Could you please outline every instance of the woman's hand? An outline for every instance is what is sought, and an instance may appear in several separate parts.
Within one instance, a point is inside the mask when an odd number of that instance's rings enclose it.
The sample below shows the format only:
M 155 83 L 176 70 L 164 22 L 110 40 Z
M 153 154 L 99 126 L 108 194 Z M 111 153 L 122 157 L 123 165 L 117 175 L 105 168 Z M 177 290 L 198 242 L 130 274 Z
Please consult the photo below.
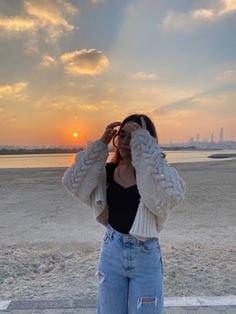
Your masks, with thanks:
M 121 122 L 117 122 L 119 121 L 111 123 L 107 126 L 104 133 L 100 139 L 104 144 L 108 145 L 117 132 L 116 128 L 115 130 L 114 128 L 121 125 Z
M 141 127 L 138 123 L 131 121 L 132 122 L 127 122 L 125 125 L 126 132 L 132 134 L 132 132 L 133 132 L 138 129 L 141 129 Z

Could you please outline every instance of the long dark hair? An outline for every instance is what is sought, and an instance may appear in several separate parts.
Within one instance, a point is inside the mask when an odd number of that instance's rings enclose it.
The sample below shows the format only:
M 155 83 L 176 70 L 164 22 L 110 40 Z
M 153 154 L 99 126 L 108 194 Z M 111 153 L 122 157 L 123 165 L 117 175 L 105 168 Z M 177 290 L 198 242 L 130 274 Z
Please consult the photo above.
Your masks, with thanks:
M 158 138 L 156 129 L 153 122 L 152 121 L 147 115 L 141 114 L 133 114 L 131 115 L 130 115 L 124 119 L 117 133 L 113 138 L 113 144 L 116 150 L 111 162 L 116 164 L 118 165 L 121 159 L 122 159 L 116 144 L 117 138 L 119 135 L 120 130 L 121 130 L 125 123 L 130 122 L 135 122 L 139 124 L 142 128 L 142 120 L 144 120 L 146 125 L 146 128 L 153 137 L 156 138 L 157 145 L 158 143 Z M 164 158 L 167 156 L 163 153 L 162 152 L 162 157 Z

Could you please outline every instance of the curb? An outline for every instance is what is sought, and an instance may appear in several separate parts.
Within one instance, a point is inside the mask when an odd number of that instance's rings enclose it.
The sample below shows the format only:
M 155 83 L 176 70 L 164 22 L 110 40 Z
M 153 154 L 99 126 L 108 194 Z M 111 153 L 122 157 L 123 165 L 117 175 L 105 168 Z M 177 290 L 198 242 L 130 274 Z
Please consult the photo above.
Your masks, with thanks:
M 89 304 L 82 303 L 81 300 L 69 299 L 65 300 L 61 299 L 56 299 L 54 300 L 4 300 L 0 301 L 0 311 L 17 310 L 31 310 L 38 309 L 36 310 L 53 309 L 66 309 L 85 308 L 95 308 L 95 303 Z
M 80 300 L 73 300 L 75 299 L 65 300 L 60 299 L 56 300 L 0 300 L 0 311 L 15 310 L 32 310 L 37 309 L 41 310 L 48 309 L 60 309 L 91 308 L 95 308 L 95 303 L 89 304 L 82 304 Z M 194 308 L 205 307 L 210 307 L 227 306 L 235 309 L 236 313 L 236 296 L 200 296 L 194 297 L 166 297 L 164 300 L 164 304 L 165 308 L 174 307 L 190 307 Z

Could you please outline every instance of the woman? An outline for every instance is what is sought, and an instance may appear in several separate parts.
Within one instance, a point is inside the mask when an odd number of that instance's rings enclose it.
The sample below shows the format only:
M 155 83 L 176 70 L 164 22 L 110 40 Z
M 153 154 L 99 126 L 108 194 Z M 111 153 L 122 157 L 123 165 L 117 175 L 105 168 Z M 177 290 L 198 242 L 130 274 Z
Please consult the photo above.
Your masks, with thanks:
M 106 231 L 102 244 L 97 274 L 99 281 L 97 304 L 97 314 L 158 314 L 163 313 L 163 268 L 160 248 L 158 240 L 159 234 L 167 217 L 169 209 L 182 201 L 185 191 L 185 184 L 178 174 L 175 168 L 171 167 L 165 160 L 165 156 L 158 144 L 157 134 L 153 122 L 145 115 L 134 114 L 129 116 L 122 122 L 114 122 L 108 125 L 102 137 L 89 145 L 88 149 L 77 154 L 75 162 L 65 173 L 63 179 L 63 184 L 72 194 L 94 210 L 95 219 L 106 226 Z M 106 163 L 108 155 L 108 145 L 112 141 L 117 150 L 111 163 Z M 118 131 L 114 128 L 120 127 Z

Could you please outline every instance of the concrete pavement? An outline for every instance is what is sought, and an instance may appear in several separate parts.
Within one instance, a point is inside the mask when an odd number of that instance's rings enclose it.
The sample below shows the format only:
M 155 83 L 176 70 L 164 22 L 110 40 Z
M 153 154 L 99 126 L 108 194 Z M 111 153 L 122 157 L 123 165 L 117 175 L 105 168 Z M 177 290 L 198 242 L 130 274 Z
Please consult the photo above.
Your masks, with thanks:
M 77 300 L 15 300 L 11 301 L 5 300 L 0 301 L 0 313 L 17 314 L 95 314 L 96 312 L 94 301 L 90 304 L 82 304 Z M 214 314 L 224 313 L 227 314 L 236 314 L 236 296 L 223 296 L 221 297 L 185 297 L 179 298 L 173 297 L 165 298 L 165 314 Z

